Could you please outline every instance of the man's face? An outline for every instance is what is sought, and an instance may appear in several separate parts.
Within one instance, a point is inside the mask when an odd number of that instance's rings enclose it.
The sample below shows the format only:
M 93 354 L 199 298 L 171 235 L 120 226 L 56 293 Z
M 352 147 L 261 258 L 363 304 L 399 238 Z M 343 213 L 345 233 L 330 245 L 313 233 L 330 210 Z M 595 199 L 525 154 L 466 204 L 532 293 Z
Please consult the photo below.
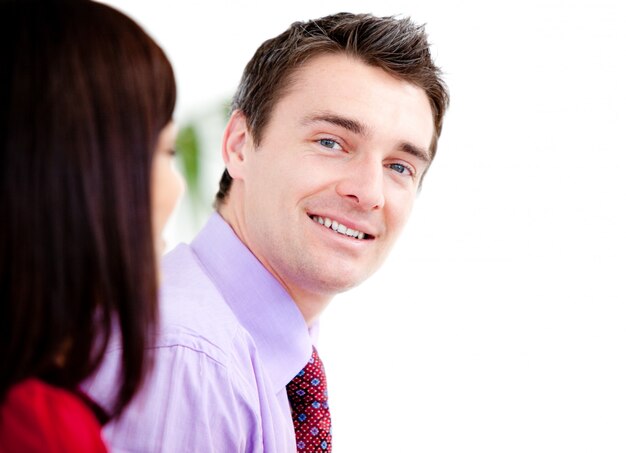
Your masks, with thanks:
M 231 196 L 229 202 L 239 214 L 235 229 L 244 242 L 264 265 L 290 292 L 296 301 L 302 296 L 320 296 L 326 299 L 363 281 L 379 267 L 402 229 L 411 210 L 420 179 L 429 162 L 428 151 L 433 133 L 432 114 L 426 94 L 422 89 L 393 77 L 384 71 L 343 55 L 318 56 L 296 72 L 294 82 L 274 107 L 257 149 L 249 139 L 244 149 L 241 176 L 234 181 L 241 186 Z

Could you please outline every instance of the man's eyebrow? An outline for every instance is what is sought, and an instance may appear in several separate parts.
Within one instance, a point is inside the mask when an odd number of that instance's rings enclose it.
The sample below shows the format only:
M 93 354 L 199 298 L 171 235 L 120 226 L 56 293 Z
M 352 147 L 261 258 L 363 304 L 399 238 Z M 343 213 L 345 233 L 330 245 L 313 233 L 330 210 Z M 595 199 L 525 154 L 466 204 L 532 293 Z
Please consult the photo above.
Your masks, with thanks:
M 407 142 L 403 142 L 400 147 L 401 150 L 414 156 L 428 164 L 432 161 L 429 151 L 425 149 Z
M 369 130 L 362 122 L 332 113 L 328 112 L 318 112 L 304 118 L 301 123 L 304 125 L 308 125 L 312 123 L 321 122 L 329 123 L 337 126 L 359 135 L 366 136 L 369 134 Z

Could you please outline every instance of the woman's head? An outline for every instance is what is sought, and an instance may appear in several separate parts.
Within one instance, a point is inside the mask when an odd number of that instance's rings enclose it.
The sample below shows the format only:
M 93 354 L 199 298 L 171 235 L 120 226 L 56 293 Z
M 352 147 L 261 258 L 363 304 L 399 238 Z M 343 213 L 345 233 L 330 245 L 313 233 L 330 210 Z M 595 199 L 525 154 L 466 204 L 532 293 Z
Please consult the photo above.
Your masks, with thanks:
M 0 95 L 0 210 L 3 214 L 0 232 L 0 397 L 15 381 L 35 375 L 72 389 L 98 366 L 112 326 L 118 325 L 124 356 L 116 413 L 128 402 L 138 387 L 146 367 L 145 346 L 156 318 L 155 238 L 151 192 L 153 161 L 161 132 L 171 121 L 176 95 L 173 71 L 163 51 L 135 22 L 108 6 L 86 0 L 37 2 L 15 0 L 0 3 Z

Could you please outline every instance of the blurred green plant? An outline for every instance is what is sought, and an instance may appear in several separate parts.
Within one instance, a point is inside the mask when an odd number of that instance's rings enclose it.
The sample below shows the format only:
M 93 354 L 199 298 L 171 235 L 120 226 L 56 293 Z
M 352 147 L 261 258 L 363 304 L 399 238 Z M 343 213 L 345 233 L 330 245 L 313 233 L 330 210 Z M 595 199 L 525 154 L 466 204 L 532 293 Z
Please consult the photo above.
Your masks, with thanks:
M 181 171 L 186 181 L 188 194 L 195 208 L 197 208 L 204 204 L 204 196 L 200 185 L 201 157 L 201 153 L 197 129 L 193 125 L 189 124 L 182 127 L 179 132 L 176 143 L 176 148 L 178 157 L 181 164 Z
M 216 173 L 209 165 L 215 165 L 220 162 L 221 136 L 230 116 L 230 99 L 225 99 L 211 105 L 201 113 L 193 115 L 181 124 L 176 143 L 178 167 L 186 181 L 187 188 L 184 199 L 188 202 L 183 202 L 184 209 L 188 214 L 187 221 L 195 224 L 204 221 L 206 214 L 211 211 L 212 199 L 217 187 L 221 172 Z

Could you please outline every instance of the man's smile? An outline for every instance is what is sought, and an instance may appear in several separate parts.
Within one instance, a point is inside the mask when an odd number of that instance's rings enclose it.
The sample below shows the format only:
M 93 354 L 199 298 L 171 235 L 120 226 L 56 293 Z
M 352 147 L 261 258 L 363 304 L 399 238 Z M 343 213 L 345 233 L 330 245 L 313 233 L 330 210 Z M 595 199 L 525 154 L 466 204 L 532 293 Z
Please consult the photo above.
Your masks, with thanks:
M 352 237 L 359 240 L 369 240 L 374 238 L 370 235 L 361 231 L 349 228 L 335 220 L 327 217 L 323 217 L 316 215 L 311 215 L 310 218 L 321 225 L 338 233 L 347 236 Z

